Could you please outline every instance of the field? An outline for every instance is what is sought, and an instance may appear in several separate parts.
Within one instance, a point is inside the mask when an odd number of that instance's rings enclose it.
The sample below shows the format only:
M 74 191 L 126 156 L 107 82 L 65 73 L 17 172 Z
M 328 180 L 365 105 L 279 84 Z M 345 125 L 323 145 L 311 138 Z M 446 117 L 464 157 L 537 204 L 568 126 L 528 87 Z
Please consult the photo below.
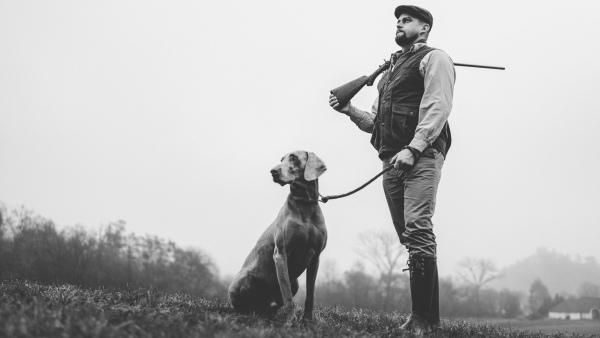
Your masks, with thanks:
M 48 286 L 22 281 L 11 280 L 0 282 L 0 337 L 412 337 L 396 329 L 405 318 L 404 314 L 380 312 L 334 307 L 316 307 L 317 320 L 310 323 L 297 322 L 290 326 L 284 325 L 281 314 L 271 318 L 249 315 L 237 315 L 225 300 L 209 300 L 184 294 L 171 294 L 145 289 L 112 290 L 83 288 L 70 285 Z M 443 320 L 441 329 L 427 336 L 432 337 L 512 337 L 527 338 L 550 337 L 600 337 L 592 332 L 576 334 L 558 333 L 554 330 L 563 331 L 563 327 L 558 328 L 538 322 L 535 326 L 519 326 L 516 322 L 507 327 L 506 321 L 493 323 L 458 320 Z M 297 316 L 301 315 L 302 308 L 297 308 Z M 543 332 L 528 331 L 522 329 L 543 330 Z M 565 331 L 573 330 L 570 325 Z
M 548 319 L 535 320 L 517 319 L 491 319 L 487 318 L 482 320 L 474 319 L 463 319 L 466 321 L 474 323 L 484 321 L 487 323 L 497 325 L 502 327 L 528 330 L 534 332 L 540 331 L 546 333 L 553 333 L 558 332 L 567 333 L 590 334 L 600 336 L 600 321 L 596 320 L 570 320 Z

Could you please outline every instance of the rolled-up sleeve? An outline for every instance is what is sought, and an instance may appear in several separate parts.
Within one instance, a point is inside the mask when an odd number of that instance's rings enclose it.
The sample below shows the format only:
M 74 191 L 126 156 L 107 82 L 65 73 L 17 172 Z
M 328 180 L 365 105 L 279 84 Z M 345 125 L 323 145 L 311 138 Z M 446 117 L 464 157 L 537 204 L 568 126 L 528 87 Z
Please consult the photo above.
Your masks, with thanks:
M 350 118 L 358 127 L 361 130 L 368 133 L 372 133 L 374 126 L 374 121 L 377 111 L 378 99 L 376 99 L 371 108 L 371 112 L 363 111 L 357 108 L 351 104 L 349 106 L 349 110 L 348 114 Z
M 452 109 L 453 93 L 455 81 L 455 73 L 453 61 L 443 50 L 434 50 L 426 55 L 420 63 L 420 71 L 424 78 L 424 92 L 419 109 L 419 122 L 416 128 L 415 135 L 409 146 L 421 151 L 432 145 L 435 140 L 438 136 L 446 123 Z

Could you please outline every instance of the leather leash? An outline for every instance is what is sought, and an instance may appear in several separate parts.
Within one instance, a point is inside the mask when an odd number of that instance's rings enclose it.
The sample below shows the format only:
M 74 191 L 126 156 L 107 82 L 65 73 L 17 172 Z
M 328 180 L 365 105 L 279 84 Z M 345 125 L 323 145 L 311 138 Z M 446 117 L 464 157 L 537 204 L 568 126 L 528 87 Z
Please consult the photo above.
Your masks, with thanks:
M 390 164 L 384 169 L 374 177 L 364 184 L 356 189 L 344 194 L 338 195 L 327 196 L 323 197 L 320 193 L 319 195 L 321 198 L 319 201 L 323 203 L 327 203 L 328 200 L 332 199 L 336 199 L 348 196 L 353 194 L 361 190 L 386 172 L 394 168 L 394 164 Z M 401 172 L 401 176 L 404 175 L 404 172 Z

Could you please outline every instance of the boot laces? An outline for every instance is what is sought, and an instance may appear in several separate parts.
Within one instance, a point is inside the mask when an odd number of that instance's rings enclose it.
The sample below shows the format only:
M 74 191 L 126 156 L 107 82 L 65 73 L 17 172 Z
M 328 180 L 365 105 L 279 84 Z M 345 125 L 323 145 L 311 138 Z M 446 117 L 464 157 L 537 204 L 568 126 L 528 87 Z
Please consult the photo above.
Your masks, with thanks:
M 406 264 L 407 264 L 408 268 L 402 270 L 402 271 L 406 271 L 408 270 L 411 275 L 411 276 L 416 273 L 420 273 L 423 277 L 425 274 L 425 262 L 424 258 L 420 257 L 415 257 L 413 258 L 409 258 L 409 259 Z

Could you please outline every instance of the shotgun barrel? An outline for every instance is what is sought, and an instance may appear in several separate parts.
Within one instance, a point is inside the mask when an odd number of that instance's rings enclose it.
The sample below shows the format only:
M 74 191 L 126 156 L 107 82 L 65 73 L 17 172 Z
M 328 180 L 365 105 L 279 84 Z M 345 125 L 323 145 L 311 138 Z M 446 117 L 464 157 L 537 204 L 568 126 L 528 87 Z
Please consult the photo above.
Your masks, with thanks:
M 501 70 L 505 70 L 505 67 L 489 66 L 483 65 L 479 65 L 460 63 L 454 63 L 455 66 L 471 67 L 478 68 L 496 69 Z

